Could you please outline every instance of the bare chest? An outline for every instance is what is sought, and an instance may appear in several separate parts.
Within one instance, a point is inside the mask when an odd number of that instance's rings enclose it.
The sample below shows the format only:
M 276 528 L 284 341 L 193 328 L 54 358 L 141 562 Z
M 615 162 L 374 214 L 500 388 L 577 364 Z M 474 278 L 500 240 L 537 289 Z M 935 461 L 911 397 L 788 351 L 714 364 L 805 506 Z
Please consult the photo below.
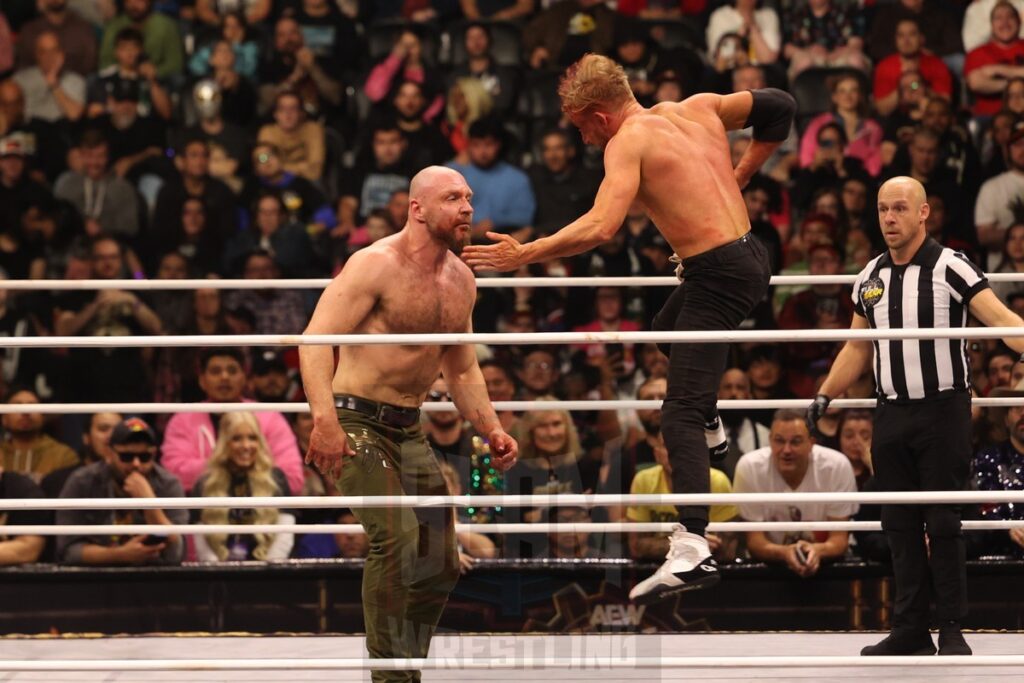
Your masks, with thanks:
M 392 283 L 379 301 L 376 316 L 383 330 L 392 333 L 428 333 L 461 332 L 466 331 L 472 308 L 471 293 L 451 282 L 422 282 L 409 279 Z

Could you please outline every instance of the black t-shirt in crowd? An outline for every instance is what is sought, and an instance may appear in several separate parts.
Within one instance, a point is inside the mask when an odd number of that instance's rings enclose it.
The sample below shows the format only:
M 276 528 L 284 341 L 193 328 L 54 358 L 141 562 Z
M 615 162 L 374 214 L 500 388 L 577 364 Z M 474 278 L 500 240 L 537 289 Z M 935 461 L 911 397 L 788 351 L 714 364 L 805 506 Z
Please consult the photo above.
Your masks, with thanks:
M 21 217 L 25 210 L 31 206 L 44 205 L 53 200 L 53 195 L 46 187 L 26 176 L 10 187 L 0 182 L 0 230 L 16 235 L 20 232 Z M 27 278 L 28 262 L 20 263 L 12 261 L 10 270 L 5 266 L 8 278 L 18 279 Z
M 138 348 L 76 348 L 68 353 L 68 371 L 59 387 L 66 393 L 64 397 L 72 401 L 115 402 L 144 401 L 152 398 L 141 353 Z M 135 318 L 131 304 L 102 307 L 78 334 L 85 336 L 114 337 L 143 334 L 142 330 Z M 98 295 L 94 292 L 82 292 L 68 291 L 55 296 L 55 307 L 63 311 L 78 313 Z
M 26 386 L 40 392 L 40 387 L 52 386 L 54 380 L 48 379 L 52 374 L 54 367 L 51 361 L 51 350 L 38 348 L 0 348 L 0 378 L 6 386 Z M 20 338 L 36 336 L 35 325 L 25 310 L 9 305 L 0 318 L 0 338 Z M 38 306 L 33 306 L 28 309 L 40 313 Z
M 231 89 L 221 88 L 221 116 L 227 121 L 241 127 L 248 127 L 253 123 L 256 116 L 258 98 L 256 88 L 244 77 L 240 77 Z
M 5 471 L 0 474 L 0 500 L 35 498 L 45 498 L 43 491 L 27 476 L 17 473 Z M 9 510 L 0 512 L 0 541 L 11 540 L 9 536 L 4 533 L 4 526 L 9 525 L 32 525 L 51 524 L 53 520 L 53 513 L 45 510 Z
M 588 211 L 592 204 L 602 179 L 600 172 L 587 169 L 577 164 L 569 166 L 565 171 L 556 175 L 542 164 L 536 164 L 530 170 L 529 174 L 537 204 L 536 218 L 534 222 L 535 229 L 542 235 L 548 235 L 569 224 Z
M 163 125 L 153 116 L 137 117 L 129 127 L 123 129 L 117 128 L 113 123 L 109 115 L 102 115 L 91 122 L 88 127 L 100 129 L 104 134 L 109 144 L 109 156 L 111 165 L 121 158 L 137 154 L 150 147 L 157 147 L 163 149 L 165 144 L 165 130 Z

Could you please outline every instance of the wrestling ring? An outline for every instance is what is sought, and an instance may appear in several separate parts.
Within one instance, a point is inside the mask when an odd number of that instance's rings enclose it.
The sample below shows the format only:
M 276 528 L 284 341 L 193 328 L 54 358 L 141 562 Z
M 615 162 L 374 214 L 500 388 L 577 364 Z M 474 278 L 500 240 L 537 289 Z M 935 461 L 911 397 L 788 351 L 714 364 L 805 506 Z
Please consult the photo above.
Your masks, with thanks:
M 420 669 L 428 681 L 593 680 L 596 675 L 607 681 L 760 680 L 1010 681 L 1024 678 L 1024 638 L 1013 632 L 977 632 L 967 634 L 975 653 L 972 657 L 858 657 L 855 653 L 881 636 L 869 631 L 809 633 L 780 631 L 769 633 L 616 633 L 543 635 L 438 633 L 425 660 L 367 660 L 362 636 L 177 635 L 77 637 L 0 637 L 0 681 L 368 681 L 369 669 Z M 817 494 L 595 495 L 245 498 L 245 507 L 328 508 L 370 506 L 542 506 L 565 505 L 792 503 L 818 500 L 865 503 L 1024 503 L 1024 492 L 947 492 Z M 650 332 L 541 333 L 530 335 L 530 342 L 544 344 L 650 342 L 777 342 L 963 338 L 964 329 L 884 330 L 737 331 L 728 333 Z M 244 336 L 80 337 L 0 338 L 0 348 L 30 348 L 347 344 L 365 343 L 365 336 L 248 335 Z M 323 288 L 328 280 L 216 280 L 90 281 L 7 281 L 7 290 Z M 240 507 L 231 499 L 166 498 L 157 500 L 0 499 L 0 509 L 111 509 Z M 228 525 L 117 525 L 118 533 L 359 532 L 361 526 L 340 524 Z M 127 413 L 228 412 L 254 409 L 253 404 L 45 404 L 46 413 Z M 672 524 L 606 523 L 462 524 L 460 529 L 504 533 L 668 531 Z M 677 284 L 675 278 L 480 278 L 480 287 L 657 286 Z M 709 525 L 708 531 L 879 530 L 879 522 L 728 522 Z M 376 336 L 379 344 L 522 344 L 523 334 L 426 334 Z M 604 401 L 496 402 L 497 410 L 615 410 L 660 407 L 657 401 L 616 400 Z M 109 525 L 6 525 L 4 533 L 47 535 L 109 531 Z M 808 400 L 720 401 L 720 409 L 805 408 Z M 853 282 L 849 276 L 790 276 L 772 278 L 775 286 Z M 970 328 L 972 340 L 1021 335 L 1019 328 Z M 964 521 L 964 531 L 1021 527 L 1024 522 Z M 308 406 L 298 403 L 263 403 L 261 409 L 282 412 L 306 412 Z M 1022 398 L 974 399 L 975 406 L 1006 406 L 1024 403 Z M 874 399 L 834 400 L 833 407 L 873 407 Z M 2 405 L 0 413 L 40 412 L 39 405 Z M 453 410 L 452 403 L 426 403 L 423 410 Z M 992 281 L 1024 279 L 1011 274 L 989 276 Z

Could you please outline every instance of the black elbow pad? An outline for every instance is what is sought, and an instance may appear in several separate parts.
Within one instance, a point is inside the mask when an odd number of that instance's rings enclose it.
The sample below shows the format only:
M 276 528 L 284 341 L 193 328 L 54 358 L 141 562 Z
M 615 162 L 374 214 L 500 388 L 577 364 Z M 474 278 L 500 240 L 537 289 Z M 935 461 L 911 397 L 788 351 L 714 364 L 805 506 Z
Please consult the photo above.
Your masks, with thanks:
M 782 142 L 788 137 L 797 108 L 796 102 L 792 95 L 784 91 L 774 88 L 766 88 L 751 91 L 753 102 L 750 113 L 744 127 L 753 127 L 753 136 L 756 141 L 767 142 Z

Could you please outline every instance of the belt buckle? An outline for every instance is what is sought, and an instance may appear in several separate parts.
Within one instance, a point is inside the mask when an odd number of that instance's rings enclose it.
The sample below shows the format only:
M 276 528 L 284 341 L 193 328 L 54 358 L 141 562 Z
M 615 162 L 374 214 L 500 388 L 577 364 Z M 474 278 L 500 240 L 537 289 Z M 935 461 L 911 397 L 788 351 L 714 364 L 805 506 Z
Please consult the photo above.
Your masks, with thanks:
M 403 427 L 407 426 L 407 421 L 397 410 L 386 404 L 380 404 L 377 413 L 377 419 L 382 423 L 390 426 Z

